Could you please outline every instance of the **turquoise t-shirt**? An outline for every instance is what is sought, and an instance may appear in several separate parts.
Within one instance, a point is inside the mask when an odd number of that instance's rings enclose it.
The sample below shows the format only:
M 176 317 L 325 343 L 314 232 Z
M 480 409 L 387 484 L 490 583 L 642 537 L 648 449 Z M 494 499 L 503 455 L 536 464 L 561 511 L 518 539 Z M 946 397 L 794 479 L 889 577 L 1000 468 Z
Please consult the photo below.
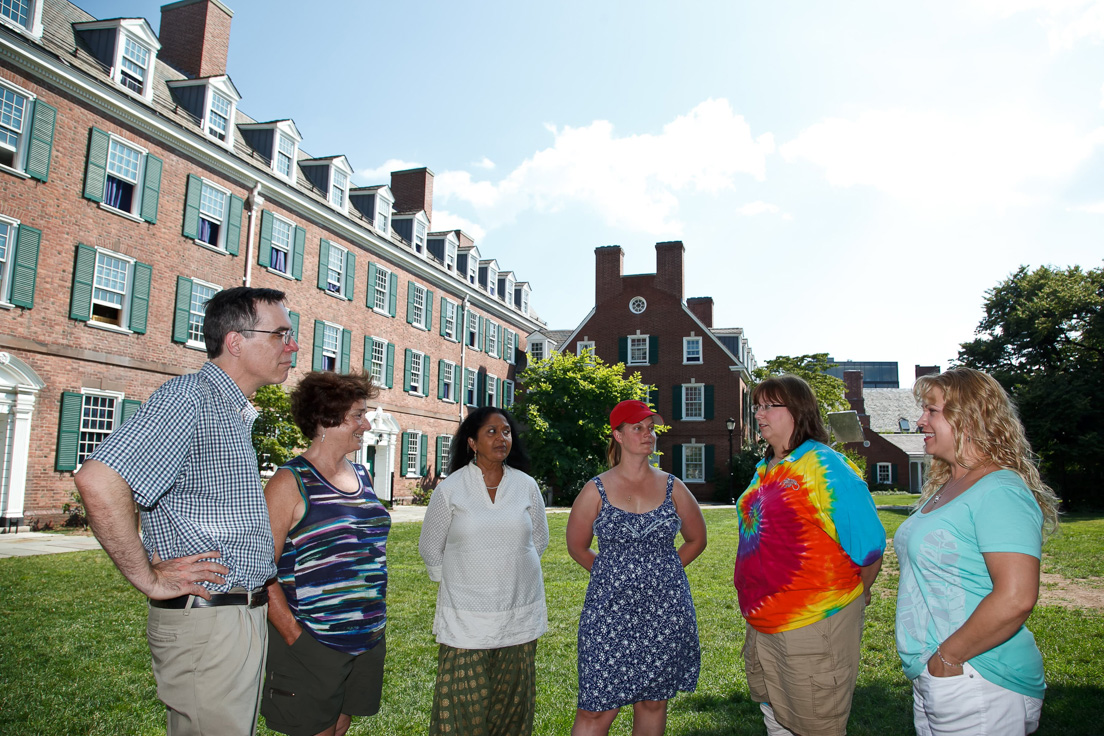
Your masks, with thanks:
M 970 617 L 982 599 L 992 591 L 992 583 L 982 554 L 990 552 L 1017 552 L 1041 559 L 1042 533 L 1042 513 L 1032 494 L 1019 475 L 1011 470 L 998 470 L 983 477 L 965 493 L 930 513 L 914 512 L 897 530 L 893 540 L 900 566 L 896 619 L 896 643 L 906 676 L 911 680 L 919 676 L 938 646 Z M 1043 698 L 1045 688 L 1042 658 L 1031 632 L 1023 626 L 1008 640 L 968 661 L 986 680 L 1028 697 Z

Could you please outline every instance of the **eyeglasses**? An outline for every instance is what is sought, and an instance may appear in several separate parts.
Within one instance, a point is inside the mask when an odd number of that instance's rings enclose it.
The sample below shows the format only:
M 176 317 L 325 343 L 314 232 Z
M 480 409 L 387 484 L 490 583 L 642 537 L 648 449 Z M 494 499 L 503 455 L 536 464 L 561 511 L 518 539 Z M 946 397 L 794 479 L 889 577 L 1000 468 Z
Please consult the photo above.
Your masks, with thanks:
M 259 333 L 274 334 L 280 336 L 284 344 L 288 345 L 291 341 L 296 339 L 296 334 L 294 329 L 280 330 L 270 330 L 248 329 L 238 330 L 236 332 L 245 333 L 250 332 Z
M 786 405 L 780 404 L 753 404 L 752 406 L 753 414 L 761 411 L 767 411 L 774 408 L 785 408 Z

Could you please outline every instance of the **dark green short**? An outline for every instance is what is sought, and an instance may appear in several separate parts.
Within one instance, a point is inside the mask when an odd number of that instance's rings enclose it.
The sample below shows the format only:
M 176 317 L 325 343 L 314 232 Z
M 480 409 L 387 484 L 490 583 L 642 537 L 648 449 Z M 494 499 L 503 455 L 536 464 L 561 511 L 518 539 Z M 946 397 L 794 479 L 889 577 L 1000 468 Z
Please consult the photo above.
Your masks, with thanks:
M 385 639 L 365 653 L 354 656 L 330 648 L 320 643 L 305 631 L 290 648 L 269 622 L 269 643 L 265 685 L 263 689 L 261 711 L 270 729 L 293 736 L 312 736 L 334 725 L 342 713 L 354 716 L 369 716 L 379 712 L 386 647 Z

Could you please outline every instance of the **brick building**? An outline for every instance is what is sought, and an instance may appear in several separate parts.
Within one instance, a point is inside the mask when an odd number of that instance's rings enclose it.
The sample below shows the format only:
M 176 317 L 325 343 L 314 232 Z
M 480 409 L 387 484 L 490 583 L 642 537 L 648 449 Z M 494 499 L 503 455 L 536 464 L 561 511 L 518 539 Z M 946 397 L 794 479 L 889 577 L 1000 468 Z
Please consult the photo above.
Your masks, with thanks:
M 627 372 L 639 372 L 645 384 L 656 386 L 649 401 L 672 429 L 659 437 L 660 467 L 680 477 L 699 500 L 729 501 L 728 460 L 729 435 L 725 420 L 734 419 L 733 444 L 738 452 L 751 427 L 749 381 L 756 362 L 741 329 L 724 328 L 724 339 L 713 330 L 713 299 L 709 297 L 684 298 L 684 245 L 678 241 L 656 243 L 657 266 L 655 274 L 623 274 L 624 253 L 620 245 L 596 248 L 596 304 L 579 326 L 562 337 L 558 331 L 543 331 L 537 336 L 560 351 L 580 352 L 589 348 L 606 363 L 625 362 Z
M 314 157 L 302 150 L 302 135 L 292 120 L 256 121 L 238 109 L 242 97 L 225 71 L 232 12 L 218 0 L 184 0 L 163 6 L 158 35 L 143 18 L 96 19 L 65 0 L 13 0 L 0 7 L 0 442 L 0 526 L 58 518 L 73 489 L 72 473 L 92 450 L 166 379 L 201 367 L 203 304 L 217 290 L 243 284 L 285 290 L 301 348 L 289 384 L 306 370 L 370 370 L 383 387 L 359 458 L 373 467 L 380 496 L 402 498 L 438 474 L 450 440 L 468 406 L 512 403 L 515 353 L 541 324 L 529 311 L 529 286 L 509 273 L 509 291 L 462 268 L 458 250 L 476 247 L 466 233 L 432 230 L 432 172 L 425 168 L 394 172 L 388 184 L 358 187 L 345 156 Z

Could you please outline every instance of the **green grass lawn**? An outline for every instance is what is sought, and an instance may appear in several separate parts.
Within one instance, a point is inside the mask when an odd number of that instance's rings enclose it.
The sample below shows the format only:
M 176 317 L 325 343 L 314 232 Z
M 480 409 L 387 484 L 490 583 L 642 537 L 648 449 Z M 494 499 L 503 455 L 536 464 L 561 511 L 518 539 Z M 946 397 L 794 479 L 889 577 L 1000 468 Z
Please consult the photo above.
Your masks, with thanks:
M 163 734 L 164 713 L 156 698 L 144 632 L 145 606 L 140 596 L 126 584 L 102 551 L 0 560 L 0 734 Z M 697 608 L 704 662 L 697 692 L 680 695 L 671 701 L 668 733 L 701 736 L 765 733 L 757 706 L 749 701 L 742 665 L 743 626 L 730 579 L 737 540 L 736 516 L 732 510 L 706 510 L 710 547 L 688 570 Z M 424 734 L 427 729 L 437 650 L 430 632 L 435 595 L 417 553 L 418 524 L 398 524 L 389 543 L 390 570 L 388 652 L 383 706 L 378 717 L 354 720 L 352 734 Z M 1039 606 L 1029 622 L 1046 660 L 1048 688 L 1040 736 L 1102 733 L 1104 727 L 1104 612 Z M 576 695 L 575 637 L 588 575 L 567 557 L 563 538 L 566 514 L 549 515 L 553 542 L 543 562 L 551 629 L 539 642 L 537 733 L 553 736 L 569 733 Z M 855 735 L 911 734 L 911 690 L 900 669 L 893 642 L 893 611 L 897 573 L 896 561 L 890 554 L 867 615 L 863 659 L 848 733 Z M 1104 545 L 1104 516 L 1080 515 L 1065 518 L 1062 535 L 1047 544 L 1045 569 L 1073 578 L 1100 577 Z M 879 513 L 890 535 L 905 518 L 904 511 Z M 615 734 L 628 735 L 631 723 L 626 711 L 612 729 Z

